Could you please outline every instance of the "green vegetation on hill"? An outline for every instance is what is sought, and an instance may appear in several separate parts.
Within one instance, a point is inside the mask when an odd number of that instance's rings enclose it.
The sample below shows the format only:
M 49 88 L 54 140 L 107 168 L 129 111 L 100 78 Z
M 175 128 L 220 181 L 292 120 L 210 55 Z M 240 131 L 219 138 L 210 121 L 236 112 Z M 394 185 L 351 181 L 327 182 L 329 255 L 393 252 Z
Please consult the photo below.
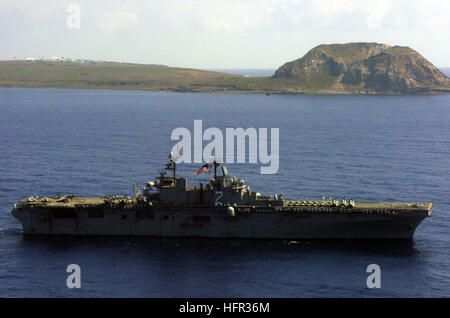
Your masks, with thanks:
M 122 89 L 181 91 L 209 91 L 239 89 L 243 84 L 243 77 L 219 73 L 190 69 L 176 68 L 161 66 L 120 63 L 82 63 L 78 62 L 16 61 L 0 62 L 0 86 L 7 86 L 83 88 L 99 88 Z
M 411 48 L 372 43 L 350 43 L 344 44 L 321 45 L 311 50 L 302 58 L 285 64 L 278 69 L 272 77 L 247 77 L 231 74 L 165 66 L 109 62 L 53 61 L 0 61 L 0 86 L 15 87 L 97 88 L 114 89 L 149 90 L 188 92 L 229 92 L 252 93 L 325 93 L 329 94 L 344 93 L 394 94 L 423 93 L 450 93 L 450 79 Z

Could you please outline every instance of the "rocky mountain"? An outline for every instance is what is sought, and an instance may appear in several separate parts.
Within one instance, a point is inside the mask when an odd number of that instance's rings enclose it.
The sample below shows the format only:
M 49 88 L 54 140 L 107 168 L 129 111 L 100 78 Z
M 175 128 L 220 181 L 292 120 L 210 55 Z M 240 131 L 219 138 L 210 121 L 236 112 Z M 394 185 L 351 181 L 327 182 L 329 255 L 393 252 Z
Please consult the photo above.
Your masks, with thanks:
M 346 93 L 428 93 L 439 92 L 446 93 L 450 92 L 450 79 L 416 51 L 408 47 L 397 46 L 375 43 L 349 43 L 343 44 L 320 45 L 312 49 L 303 57 L 294 61 L 286 63 L 277 70 L 273 76 L 274 79 L 285 79 L 297 83 L 299 89 L 307 91 Z

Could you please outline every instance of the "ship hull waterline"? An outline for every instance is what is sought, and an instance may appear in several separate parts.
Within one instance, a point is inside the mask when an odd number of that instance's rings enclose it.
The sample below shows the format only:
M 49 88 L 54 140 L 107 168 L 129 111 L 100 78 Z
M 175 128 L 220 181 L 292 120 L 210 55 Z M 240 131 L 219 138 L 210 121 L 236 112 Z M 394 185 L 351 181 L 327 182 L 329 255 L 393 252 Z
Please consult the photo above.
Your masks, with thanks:
M 175 211 L 170 209 L 143 209 L 139 210 L 119 209 L 106 209 L 97 214 L 88 209 L 78 209 L 72 215 L 55 216 L 50 209 L 41 208 L 23 209 L 15 209 L 11 212 L 22 224 L 24 234 L 66 235 L 135 236 L 175 237 L 268 239 L 286 239 L 290 240 L 313 239 L 412 239 L 417 226 L 427 217 L 431 215 L 431 209 L 418 211 L 403 211 L 396 213 L 327 213 L 288 211 L 276 212 L 269 211 L 264 212 L 238 213 L 232 216 L 226 214 L 223 209 L 205 209 L 199 212 L 192 209 L 179 209 Z

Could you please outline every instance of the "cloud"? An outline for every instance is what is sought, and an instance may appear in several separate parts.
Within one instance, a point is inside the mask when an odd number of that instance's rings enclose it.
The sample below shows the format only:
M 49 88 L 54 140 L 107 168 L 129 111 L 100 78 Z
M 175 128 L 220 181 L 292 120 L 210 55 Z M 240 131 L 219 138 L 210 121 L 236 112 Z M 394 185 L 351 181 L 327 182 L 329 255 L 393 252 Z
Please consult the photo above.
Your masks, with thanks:
M 105 0 L 101 1 L 79 0 L 36 0 L 31 2 L 20 0 L 1 0 L 0 5 L 0 58 L 11 58 L 15 56 L 61 55 L 79 58 L 108 59 L 196 67 L 276 67 L 285 60 L 299 57 L 312 47 L 322 43 L 364 41 L 375 41 L 391 44 L 410 45 L 439 65 L 450 65 L 450 43 L 449 38 L 450 2 L 434 0 L 377 0 L 365 1 L 343 0 L 173 0 Z M 71 30 L 66 27 L 67 12 L 65 8 L 73 2 L 81 7 L 81 29 Z
M 116 11 L 101 13 L 98 19 L 97 26 L 101 32 L 111 33 L 120 30 L 132 28 L 136 27 L 138 20 L 138 13 L 124 10 L 114 10 Z

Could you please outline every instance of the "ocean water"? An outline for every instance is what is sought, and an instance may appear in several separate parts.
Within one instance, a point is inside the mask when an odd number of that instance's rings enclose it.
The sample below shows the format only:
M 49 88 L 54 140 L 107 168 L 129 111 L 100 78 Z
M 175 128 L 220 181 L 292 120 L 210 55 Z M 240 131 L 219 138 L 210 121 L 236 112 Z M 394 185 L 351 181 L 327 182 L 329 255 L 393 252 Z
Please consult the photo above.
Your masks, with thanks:
M 418 96 L 347 96 L 188 94 L 132 91 L 0 88 L 0 297 L 347 297 L 450 297 L 450 273 L 449 225 L 450 217 L 449 141 L 450 95 Z M 157 175 L 175 142 L 170 139 L 172 129 L 186 127 L 192 131 L 194 119 L 201 119 L 204 127 L 280 128 L 280 162 L 278 174 L 261 176 L 258 164 L 229 164 L 230 173 L 245 179 L 252 189 L 266 194 L 283 193 L 285 197 L 319 199 L 323 194 L 363 200 L 412 201 L 434 202 L 433 215 L 420 225 L 413 241 L 271 241 L 143 238 L 73 237 L 23 237 L 20 224 L 9 214 L 15 202 L 31 195 L 48 196 L 63 193 L 96 196 L 112 194 L 132 194 L 132 181 L 142 186 Z M 70 263 L 81 266 L 82 289 L 68 289 L 66 268 Z M 369 264 L 378 264 L 381 269 L 381 289 L 368 289 L 366 268 Z M 208 174 L 193 178 L 193 172 L 200 164 L 179 164 L 179 174 L 188 176 L 190 185 L 207 180 Z

